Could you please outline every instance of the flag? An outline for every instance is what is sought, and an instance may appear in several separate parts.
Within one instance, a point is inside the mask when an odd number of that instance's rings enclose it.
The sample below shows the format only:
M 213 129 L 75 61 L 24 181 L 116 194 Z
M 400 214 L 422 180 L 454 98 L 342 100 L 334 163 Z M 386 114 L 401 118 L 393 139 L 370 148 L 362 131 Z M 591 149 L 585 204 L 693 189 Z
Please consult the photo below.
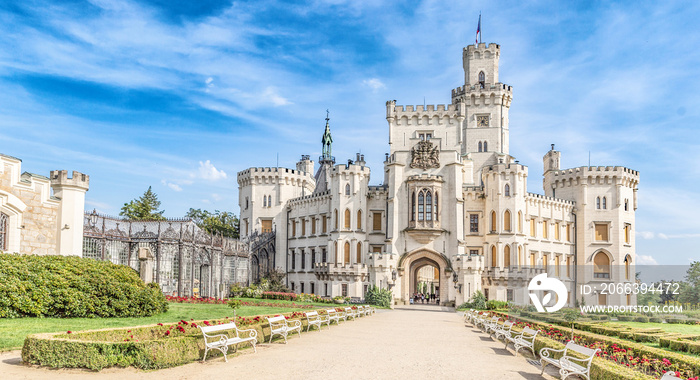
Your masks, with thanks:
M 481 31 L 481 14 L 480 14 L 477 28 L 476 33 L 476 41 L 477 45 L 479 43 L 479 39 Z

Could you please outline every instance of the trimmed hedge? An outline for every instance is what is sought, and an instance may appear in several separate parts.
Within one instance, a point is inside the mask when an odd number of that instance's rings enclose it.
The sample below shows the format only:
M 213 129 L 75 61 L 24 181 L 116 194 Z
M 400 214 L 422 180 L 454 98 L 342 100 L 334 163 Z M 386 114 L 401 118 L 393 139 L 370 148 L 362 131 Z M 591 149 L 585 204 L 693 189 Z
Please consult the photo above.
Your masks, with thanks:
M 650 317 L 649 320 L 649 322 L 656 323 L 663 323 L 663 319 L 659 317 Z
M 668 348 L 676 351 L 687 352 L 693 354 L 700 354 L 700 335 L 677 335 L 673 336 L 665 337 L 659 339 L 659 346 Z
M 22 360 L 28 363 L 57 368 L 83 368 L 98 370 L 112 366 L 128 367 L 133 366 L 142 369 L 162 369 L 201 360 L 205 349 L 202 334 L 197 326 L 232 322 L 227 317 L 216 321 L 204 321 L 182 322 L 175 324 L 157 325 L 65 333 L 34 334 L 27 337 L 22 350 Z M 237 326 L 241 329 L 255 329 L 258 334 L 258 343 L 270 342 L 270 328 L 264 316 L 254 317 L 238 317 Z M 308 320 L 302 317 L 302 312 L 280 313 L 290 319 L 299 319 L 302 323 L 302 333 L 306 331 Z M 211 350 L 207 357 L 223 355 L 217 350 Z M 242 349 L 248 348 L 249 344 L 240 344 Z M 317 309 L 320 314 L 325 313 L 325 309 Z M 284 339 L 279 337 L 272 340 Z
M 139 277 L 136 271 L 129 267 L 75 256 L 50 256 L 24 255 L 0 253 L 0 318 L 29 316 L 58 317 L 138 317 L 151 316 L 167 311 L 166 299 L 157 284 L 145 284 Z

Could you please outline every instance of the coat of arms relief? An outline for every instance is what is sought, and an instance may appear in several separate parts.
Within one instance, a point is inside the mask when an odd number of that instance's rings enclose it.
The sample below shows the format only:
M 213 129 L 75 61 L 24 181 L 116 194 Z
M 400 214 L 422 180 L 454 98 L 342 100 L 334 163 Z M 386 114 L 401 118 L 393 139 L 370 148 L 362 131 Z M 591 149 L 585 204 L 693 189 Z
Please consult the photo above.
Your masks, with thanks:
M 438 147 L 429 141 L 421 141 L 411 149 L 411 159 L 410 168 L 417 168 L 426 169 L 433 168 L 439 168 L 439 152 Z

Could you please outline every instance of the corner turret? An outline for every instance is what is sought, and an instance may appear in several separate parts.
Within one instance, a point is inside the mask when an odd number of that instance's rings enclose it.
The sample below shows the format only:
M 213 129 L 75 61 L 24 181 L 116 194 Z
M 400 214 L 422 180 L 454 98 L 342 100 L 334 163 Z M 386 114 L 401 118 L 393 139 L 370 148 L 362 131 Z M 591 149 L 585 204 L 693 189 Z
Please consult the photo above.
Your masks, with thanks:
M 69 179 L 67 170 L 56 170 L 50 172 L 50 181 L 55 197 L 60 198 L 61 202 L 58 210 L 57 231 L 58 240 L 57 243 L 57 253 L 61 255 L 82 255 L 83 241 L 83 223 L 85 204 L 85 194 L 89 188 L 89 176 L 85 174 L 75 171 L 72 172 L 72 177 Z

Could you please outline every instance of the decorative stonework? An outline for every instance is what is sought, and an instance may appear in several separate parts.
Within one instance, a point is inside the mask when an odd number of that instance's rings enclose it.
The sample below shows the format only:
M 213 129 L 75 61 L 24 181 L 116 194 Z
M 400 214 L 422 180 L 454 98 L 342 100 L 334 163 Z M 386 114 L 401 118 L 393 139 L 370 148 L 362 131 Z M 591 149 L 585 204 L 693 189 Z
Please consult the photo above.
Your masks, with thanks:
M 439 159 L 439 154 L 438 147 L 429 141 L 421 141 L 411 149 L 411 158 L 412 156 L 410 167 L 415 168 L 427 169 L 432 168 L 440 168 Z

